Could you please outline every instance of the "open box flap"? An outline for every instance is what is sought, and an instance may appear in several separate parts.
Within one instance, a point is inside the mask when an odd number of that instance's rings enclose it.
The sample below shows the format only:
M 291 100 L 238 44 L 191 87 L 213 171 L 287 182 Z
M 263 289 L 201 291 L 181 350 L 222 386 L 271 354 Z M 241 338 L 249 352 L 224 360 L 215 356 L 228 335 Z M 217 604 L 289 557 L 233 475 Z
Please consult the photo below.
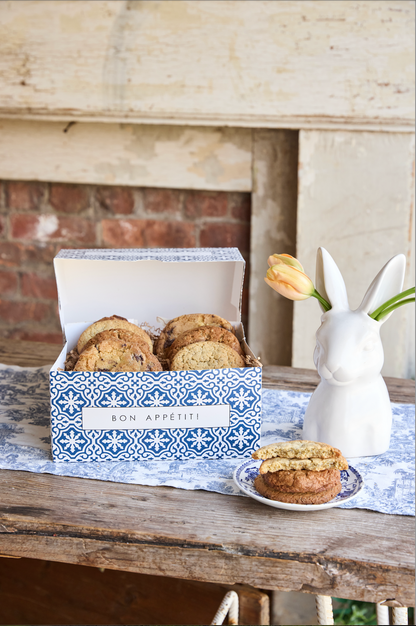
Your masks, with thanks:
M 147 323 L 155 327 L 159 326 L 157 317 L 172 318 L 188 313 L 214 313 L 230 321 L 241 321 L 241 300 L 245 263 L 237 248 L 205 248 L 200 249 L 119 249 L 61 250 L 54 260 L 59 302 L 59 310 L 62 328 L 68 323 L 91 321 L 115 314 L 128 318 L 136 318 L 142 323 Z

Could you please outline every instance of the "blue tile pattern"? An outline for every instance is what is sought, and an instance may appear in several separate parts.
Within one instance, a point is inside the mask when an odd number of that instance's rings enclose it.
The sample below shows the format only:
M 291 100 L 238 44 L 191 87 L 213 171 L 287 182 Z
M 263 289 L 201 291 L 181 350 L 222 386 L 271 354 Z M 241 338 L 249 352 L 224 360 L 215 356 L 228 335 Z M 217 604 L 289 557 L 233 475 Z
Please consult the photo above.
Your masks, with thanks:
M 97 461 L 155 459 L 231 458 L 246 457 L 259 446 L 260 439 L 261 393 L 261 368 L 229 368 L 217 370 L 156 372 L 69 372 L 51 371 L 50 376 L 52 443 L 54 459 L 58 461 Z M 167 409 L 177 406 L 212 406 L 215 412 L 215 404 L 230 405 L 230 428 L 220 427 L 210 429 L 134 430 L 118 430 L 106 431 L 82 429 L 82 408 L 87 407 L 158 407 Z

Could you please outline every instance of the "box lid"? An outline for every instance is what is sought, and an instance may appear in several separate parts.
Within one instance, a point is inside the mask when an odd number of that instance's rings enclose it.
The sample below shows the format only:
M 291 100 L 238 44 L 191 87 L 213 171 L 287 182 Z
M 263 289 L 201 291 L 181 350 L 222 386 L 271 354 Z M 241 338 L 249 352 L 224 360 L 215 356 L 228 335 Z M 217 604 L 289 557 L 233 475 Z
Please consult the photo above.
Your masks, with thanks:
M 63 331 L 68 323 L 91 321 L 115 314 L 128 318 L 136 318 L 140 322 L 160 327 L 157 317 L 169 319 L 188 313 L 213 313 L 233 322 L 241 321 L 241 301 L 245 262 L 237 248 L 199 248 L 195 249 L 110 249 L 61 250 L 54 260 L 59 302 L 59 312 Z

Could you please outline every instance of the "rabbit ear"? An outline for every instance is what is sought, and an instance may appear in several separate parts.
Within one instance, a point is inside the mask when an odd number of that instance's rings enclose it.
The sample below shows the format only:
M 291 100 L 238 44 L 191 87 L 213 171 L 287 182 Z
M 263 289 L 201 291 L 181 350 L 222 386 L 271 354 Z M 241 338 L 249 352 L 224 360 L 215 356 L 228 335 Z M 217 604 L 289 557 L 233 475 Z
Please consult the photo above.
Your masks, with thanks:
M 360 310 L 369 315 L 385 302 L 395 296 L 399 294 L 402 290 L 404 280 L 406 265 L 406 257 L 402 253 L 389 260 L 373 280 L 364 297 L 362 302 L 358 308 Z M 380 320 L 382 324 L 390 317 L 391 313 Z
M 345 283 L 338 267 L 331 256 L 325 248 L 320 247 L 317 252 L 316 271 L 316 288 L 319 294 L 323 296 L 331 305 L 333 309 L 349 310 L 349 305 Z

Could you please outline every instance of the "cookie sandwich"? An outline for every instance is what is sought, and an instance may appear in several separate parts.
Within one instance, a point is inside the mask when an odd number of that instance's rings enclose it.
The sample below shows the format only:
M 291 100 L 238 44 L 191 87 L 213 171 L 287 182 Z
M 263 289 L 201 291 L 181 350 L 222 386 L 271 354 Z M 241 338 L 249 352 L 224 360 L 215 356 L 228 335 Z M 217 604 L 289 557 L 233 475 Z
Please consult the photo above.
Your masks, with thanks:
M 263 461 L 259 469 L 259 473 L 254 482 L 255 489 L 264 497 L 269 499 L 288 503 L 307 504 L 322 504 L 328 502 L 341 492 L 340 471 L 348 469 L 348 464 L 346 460 L 338 449 L 324 443 L 300 440 L 285 442 L 279 442 L 264 446 L 254 452 L 252 457 Z

